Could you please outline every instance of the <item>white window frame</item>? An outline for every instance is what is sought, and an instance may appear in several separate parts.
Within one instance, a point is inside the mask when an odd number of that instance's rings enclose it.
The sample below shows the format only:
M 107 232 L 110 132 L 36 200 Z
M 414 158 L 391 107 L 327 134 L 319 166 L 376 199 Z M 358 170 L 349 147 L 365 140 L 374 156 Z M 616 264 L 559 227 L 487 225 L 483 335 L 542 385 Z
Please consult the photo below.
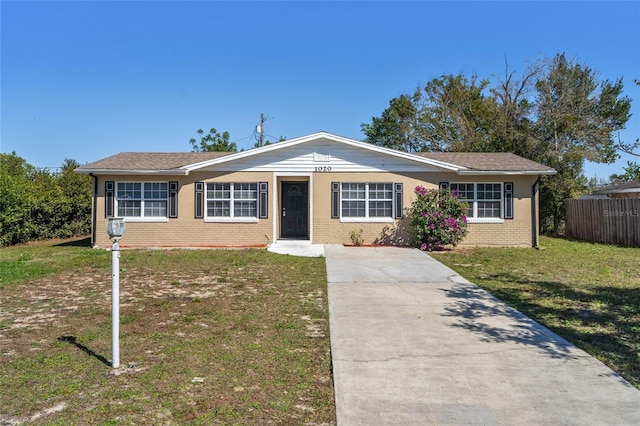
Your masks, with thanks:
M 473 199 L 460 199 L 471 204 L 472 216 L 467 216 L 467 223 L 504 223 L 504 182 L 449 182 L 449 188 L 452 192 L 456 190 L 451 186 L 456 185 L 473 185 Z M 485 201 L 498 201 L 496 200 L 478 199 L 478 184 L 483 185 L 485 184 L 490 185 L 500 185 L 500 205 L 499 209 L 500 215 L 499 217 L 478 217 L 478 203 Z
M 259 223 L 259 213 L 258 198 L 259 182 L 206 182 L 204 190 L 205 195 L 204 208 L 204 222 L 216 222 L 220 223 L 224 222 L 243 223 Z M 255 203 L 256 216 L 234 216 L 235 210 L 235 200 L 242 201 L 251 201 Z M 209 201 L 229 201 L 229 216 L 209 216 Z M 235 185 L 240 185 L 243 184 L 255 185 L 256 198 L 240 198 L 236 199 L 234 195 L 235 189 Z M 214 184 L 229 185 L 229 198 L 209 198 L 209 185 L 216 185 Z
M 125 218 L 127 222 L 169 222 L 169 181 L 115 181 L 114 211 L 116 216 L 120 216 Z M 132 216 L 120 215 L 119 208 L 119 202 L 128 200 L 129 199 L 119 197 L 119 186 L 128 184 L 140 184 L 141 186 L 140 192 L 142 197 L 138 198 L 132 198 L 131 201 L 140 201 L 140 216 Z M 166 201 L 166 214 L 163 216 L 145 216 L 145 201 Z M 145 199 L 145 184 L 165 184 L 167 197 L 165 198 L 155 198 Z
M 340 197 L 339 202 L 340 222 L 351 223 L 391 223 L 395 222 L 394 215 L 394 186 L 393 182 L 340 182 Z M 346 217 L 342 215 L 343 210 L 342 205 L 344 201 L 364 201 L 365 205 L 365 217 Z M 377 201 L 386 201 L 391 202 L 390 216 L 380 217 L 370 217 L 370 202 L 375 202 Z M 365 199 L 354 199 L 344 198 L 343 191 L 343 185 L 350 185 L 353 184 L 365 184 Z M 389 199 L 380 199 L 370 198 L 370 184 L 378 184 L 391 185 L 390 193 L 391 195 Z

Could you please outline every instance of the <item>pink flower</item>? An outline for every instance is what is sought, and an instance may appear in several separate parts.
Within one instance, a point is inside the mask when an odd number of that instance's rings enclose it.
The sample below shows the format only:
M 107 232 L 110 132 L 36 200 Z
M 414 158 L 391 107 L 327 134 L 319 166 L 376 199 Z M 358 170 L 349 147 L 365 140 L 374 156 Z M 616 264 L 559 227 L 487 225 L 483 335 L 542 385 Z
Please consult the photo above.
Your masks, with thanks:
M 423 196 L 427 194 L 427 189 L 425 187 L 421 186 L 417 186 L 415 189 L 415 192 Z

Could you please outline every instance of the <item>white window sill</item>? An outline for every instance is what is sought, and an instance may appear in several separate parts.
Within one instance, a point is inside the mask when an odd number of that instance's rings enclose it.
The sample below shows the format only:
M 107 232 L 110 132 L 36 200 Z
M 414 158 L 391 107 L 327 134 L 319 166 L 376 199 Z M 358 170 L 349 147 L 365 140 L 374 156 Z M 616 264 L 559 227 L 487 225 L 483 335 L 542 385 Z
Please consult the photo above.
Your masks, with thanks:
M 125 224 L 126 223 L 140 222 L 157 223 L 165 223 L 170 221 L 167 217 L 124 217 Z
M 489 224 L 500 224 L 504 223 L 504 219 L 500 218 L 471 218 L 467 217 L 467 223 L 472 224 L 476 223 Z
M 370 218 L 356 217 L 341 217 L 339 222 L 346 223 L 394 223 L 395 221 L 393 218 L 383 217 Z
M 205 217 L 204 222 L 209 223 L 257 223 L 259 222 L 258 218 L 252 217 L 240 217 L 236 218 L 230 217 Z

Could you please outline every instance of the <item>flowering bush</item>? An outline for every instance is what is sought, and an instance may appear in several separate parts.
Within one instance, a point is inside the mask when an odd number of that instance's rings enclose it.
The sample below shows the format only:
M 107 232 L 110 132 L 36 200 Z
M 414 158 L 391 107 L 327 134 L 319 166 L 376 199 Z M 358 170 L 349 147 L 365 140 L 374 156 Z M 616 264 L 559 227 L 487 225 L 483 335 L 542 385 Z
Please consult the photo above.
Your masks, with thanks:
M 414 243 L 423 251 L 443 250 L 446 245 L 456 246 L 468 233 L 466 214 L 468 207 L 466 202 L 459 200 L 457 191 L 453 191 L 434 189 L 429 190 L 421 186 L 415 188 L 416 197 L 409 211 L 410 224 L 414 234 Z

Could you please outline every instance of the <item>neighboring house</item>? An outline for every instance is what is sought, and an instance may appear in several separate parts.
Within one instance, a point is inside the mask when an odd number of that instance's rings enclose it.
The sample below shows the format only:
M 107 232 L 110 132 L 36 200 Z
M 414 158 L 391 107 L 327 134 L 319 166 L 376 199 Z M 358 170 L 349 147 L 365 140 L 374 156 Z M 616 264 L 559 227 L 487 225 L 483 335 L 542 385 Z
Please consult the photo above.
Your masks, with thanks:
M 540 175 L 555 174 L 553 169 L 509 153 L 409 153 L 397 151 L 323 132 L 305 136 L 238 153 L 202 152 L 176 153 L 121 153 L 78 168 L 75 172 L 92 175 L 94 183 L 92 234 L 92 245 L 106 248 L 111 245 L 105 230 L 107 218 L 113 216 L 126 217 L 127 230 L 120 244 L 124 247 L 232 247 L 265 246 L 282 239 L 301 239 L 316 244 L 350 244 L 350 232 L 362 230 L 364 244 L 387 244 L 406 245 L 411 244 L 405 210 L 412 204 L 415 186 L 456 190 L 469 205 L 468 220 L 471 230 L 462 244 L 474 246 L 538 246 L 538 180 Z
M 610 185 L 593 191 L 591 195 L 611 198 L 640 198 L 640 181 L 634 181 L 630 182 L 623 182 Z

